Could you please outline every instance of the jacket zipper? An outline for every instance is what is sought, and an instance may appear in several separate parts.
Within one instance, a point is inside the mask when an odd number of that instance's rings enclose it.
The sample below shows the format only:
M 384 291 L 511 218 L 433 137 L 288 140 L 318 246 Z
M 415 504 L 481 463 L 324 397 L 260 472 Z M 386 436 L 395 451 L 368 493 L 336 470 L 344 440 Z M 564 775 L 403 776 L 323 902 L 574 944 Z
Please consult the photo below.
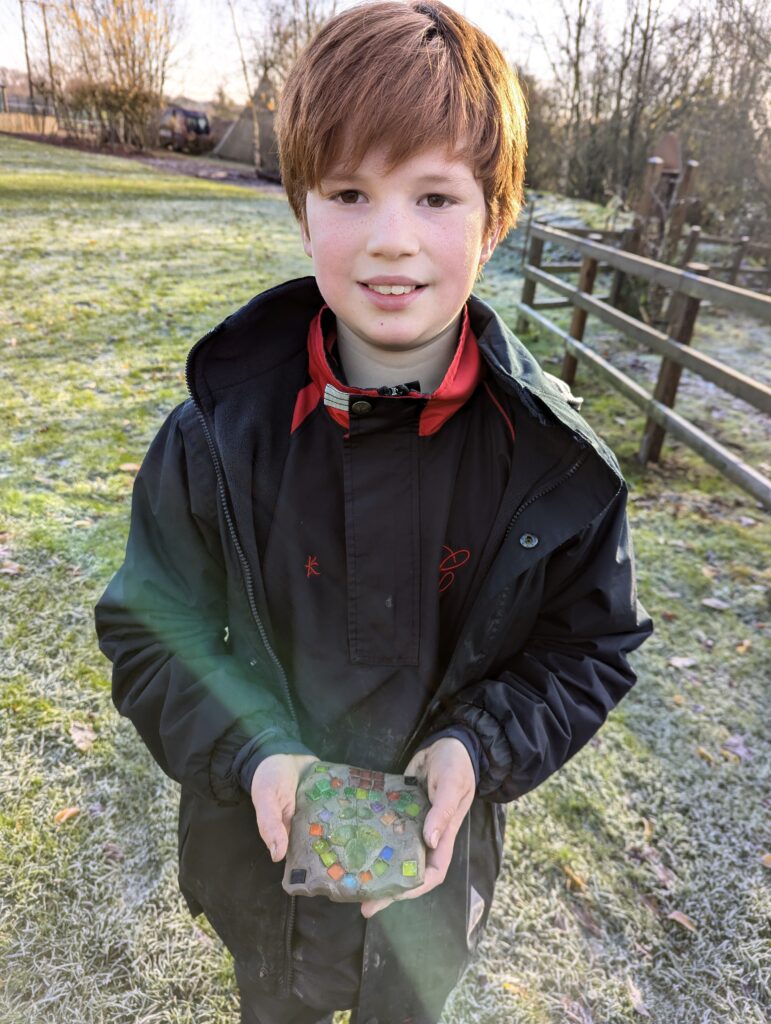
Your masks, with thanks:
M 218 494 L 233 545 L 241 566 L 250 610 L 263 643 L 279 674 L 290 715 L 295 725 L 299 726 L 285 671 L 269 640 L 258 610 L 255 597 L 252 571 L 237 535 L 225 491 L 224 478 L 218 453 L 203 411 L 193 395 L 189 380 L 186 373 L 187 388 L 201 424 L 214 467 L 217 480 Z M 290 903 L 284 931 L 284 945 L 285 967 L 281 980 L 281 984 L 285 995 L 289 996 L 293 979 L 292 956 L 292 936 L 296 911 L 296 896 L 290 896 Z
M 501 543 L 502 548 L 514 525 L 524 511 L 534 503 L 558 487 L 575 474 L 588 456 L 588 450 L 584 450 L 573 463 L 570 467 L 534 494 L 521 503 L 515 511 L 508 524 Z M 424 715 L 402 749 L 396 763 L 406 767 L 405 759 L 426 723 Z M 445 673 L 445 679 L 449 674 L 455 661 L 455 654 L 459 648 L 458 643 Z M 435 703 L 435 698 L 431 706 Z

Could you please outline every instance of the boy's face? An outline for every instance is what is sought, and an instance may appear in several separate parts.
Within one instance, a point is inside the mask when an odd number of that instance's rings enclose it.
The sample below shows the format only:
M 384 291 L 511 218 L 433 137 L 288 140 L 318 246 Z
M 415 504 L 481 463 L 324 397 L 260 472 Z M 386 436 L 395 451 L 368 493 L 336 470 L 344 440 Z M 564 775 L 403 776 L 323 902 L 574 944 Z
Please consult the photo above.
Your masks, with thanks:
M 379 349 L 417 349 L 436 338 L 457 318 L 472 289 L 479 268 L 493 253 L 499 232 L 486 233 L 486 210 L 483 189 L 467 162 L 450 157 L 443 148 L 431 148 L 413 156 L 386 174 L 383 151 L 370 151 L 354 173 L 346 175 L 333 166 L 317 188 L 307 193 L 306 224 L 302 228 L 305 252 L 312 257 L 318 286 L 328 306 L 361 340 Z M 382 294 L 389 285 L 409 286 L 405 294 Z

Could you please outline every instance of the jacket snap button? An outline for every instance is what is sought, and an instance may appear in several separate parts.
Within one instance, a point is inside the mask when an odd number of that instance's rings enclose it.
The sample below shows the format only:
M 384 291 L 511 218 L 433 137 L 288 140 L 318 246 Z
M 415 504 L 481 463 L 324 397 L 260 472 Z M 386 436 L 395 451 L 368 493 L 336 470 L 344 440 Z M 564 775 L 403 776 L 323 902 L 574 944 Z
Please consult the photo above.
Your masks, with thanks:
M 351 411 L 360 416 L 369 414 L 372 410 L 372 405 L 369 401 L 363 400 L 357 400 L 351 404 Z
M 256 667 L 257 663 L 257 661 L 255 658 L 251 658 L 249 662 L 250 667 Z
M 528 549 L 533 548 L 538 545 L 539 541 L 538 537 L 530 533 L 524 533 L 519 540 L 521 546 Z

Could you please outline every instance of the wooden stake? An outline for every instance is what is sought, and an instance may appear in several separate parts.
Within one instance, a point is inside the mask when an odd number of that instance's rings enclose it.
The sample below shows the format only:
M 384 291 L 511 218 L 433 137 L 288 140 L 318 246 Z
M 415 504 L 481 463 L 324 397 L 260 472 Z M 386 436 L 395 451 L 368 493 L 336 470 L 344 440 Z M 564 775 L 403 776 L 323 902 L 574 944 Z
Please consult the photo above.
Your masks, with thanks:
M 591 294 L 593 290 L 597 271 L 598 259 L 584 254 L 579 275 L 578 288 L 580 292 Z M 574 305 L 569 335 L 580 342 L 583 338 L 587 317 L 587 311 Z M 577 366 L 577 359 L 566 350 L 563 360 L 561 374 L 562 380 L 571 385 L 574 383 Z M 589 240 L 602 242 L 602 236 L 595 234 L 589 235 Z

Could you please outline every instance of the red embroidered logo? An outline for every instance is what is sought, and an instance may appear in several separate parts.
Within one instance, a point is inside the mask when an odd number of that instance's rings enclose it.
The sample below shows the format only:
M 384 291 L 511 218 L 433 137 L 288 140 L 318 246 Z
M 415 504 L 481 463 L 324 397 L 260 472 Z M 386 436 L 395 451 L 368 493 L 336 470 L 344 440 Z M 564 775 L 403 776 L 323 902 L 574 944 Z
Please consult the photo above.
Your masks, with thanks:
M 320 576 L 320 572 L 318 570 L 318 560 L 316 556 L 310 555 L 305 564 L 306 574 L 306 578 L 310 578 L 312 576 Z
M 456 570 L 464 565 L 469 561 L 470 555 L 470 551 L 466 549 L 459 549 L 455 551 L 447 545 L 443 545 L 443 550 L 447 553 L 440 562 L 439 569 L 440 574 L 439 589 L 440 594 L 447 590 L 454 583 Z

